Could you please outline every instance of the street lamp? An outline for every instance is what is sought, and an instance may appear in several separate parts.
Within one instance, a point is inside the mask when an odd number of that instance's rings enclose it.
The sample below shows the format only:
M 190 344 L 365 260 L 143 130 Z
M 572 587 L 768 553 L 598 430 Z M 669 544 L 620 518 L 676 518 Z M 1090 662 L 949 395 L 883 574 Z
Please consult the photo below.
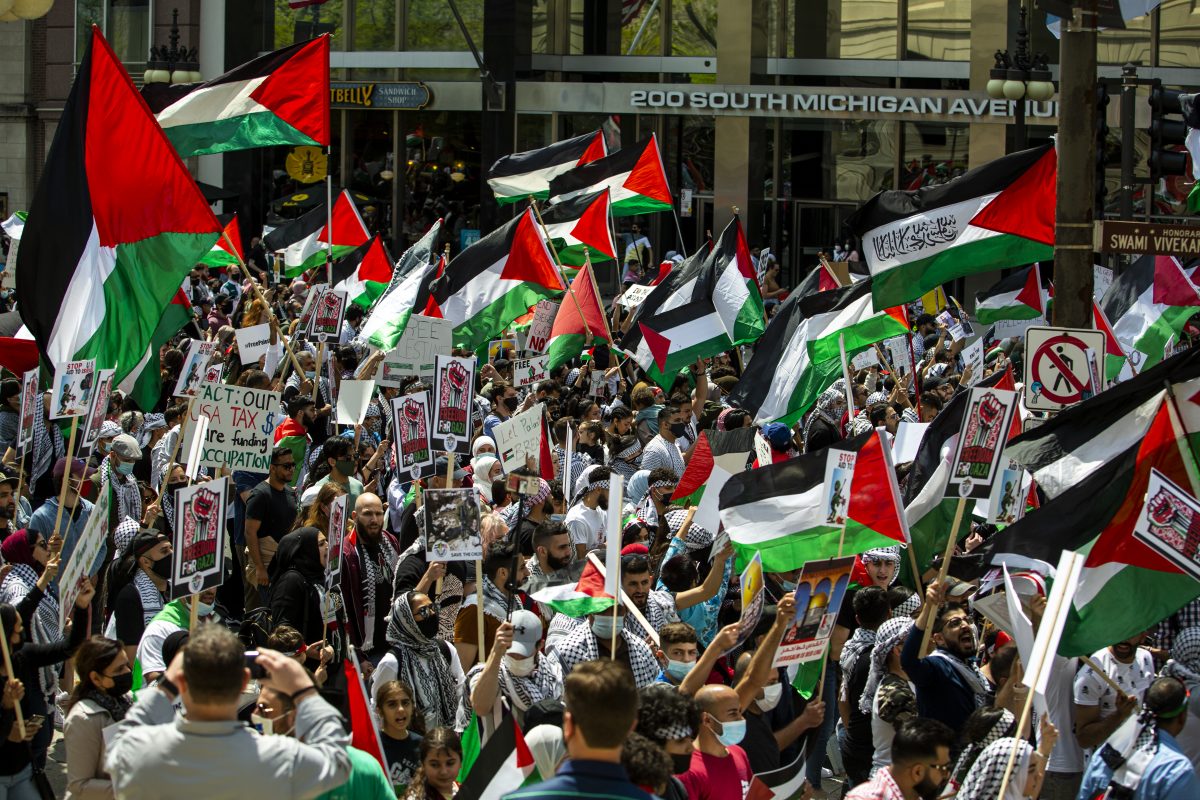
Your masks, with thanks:
M 1016 148 L 1020 150 L 1026 148 L 1026 119 L 1025 98 L 1038 102 L 1048 100 L 1054 95 L 1055 89 L 1044 53 L 1030 54 L 1028 47 L 1027 8 L 1022 4 L 1019 10 L 1019 22 L 1016 34 L 1016 46 L 1011 56 L 1008 50 L 998 50 L 995 55 L 995 63 L 986 86 L 987 93 L 991 98 L 1015 101 Z
M 169 36 L 170 46 L 152 46 L 143 79 L 145 84 L 157 83 L 183 84 L 201 82 L 203 78 L 199 71 L 197 48 L 188 49 L 179 47 L 178 9 L 172 9 L 172 23 Z

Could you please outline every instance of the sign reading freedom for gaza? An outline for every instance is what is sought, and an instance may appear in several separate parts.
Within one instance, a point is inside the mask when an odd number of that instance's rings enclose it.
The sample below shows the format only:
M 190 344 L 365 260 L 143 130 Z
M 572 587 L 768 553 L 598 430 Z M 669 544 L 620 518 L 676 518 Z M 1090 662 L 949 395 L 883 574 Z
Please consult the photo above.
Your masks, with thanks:
M 199 416 L 209 417 L 210 421 L 201 447 L 200 466 L 219 467 L 224 466 L 230 469 L 264 473 L 268 472 L 274 431 L 280 413 L 280 393 L 219 384 L 203 383 L 198 388 L 196 396 L 190 404 L 190 412 L 182 452 L 190 452 Z

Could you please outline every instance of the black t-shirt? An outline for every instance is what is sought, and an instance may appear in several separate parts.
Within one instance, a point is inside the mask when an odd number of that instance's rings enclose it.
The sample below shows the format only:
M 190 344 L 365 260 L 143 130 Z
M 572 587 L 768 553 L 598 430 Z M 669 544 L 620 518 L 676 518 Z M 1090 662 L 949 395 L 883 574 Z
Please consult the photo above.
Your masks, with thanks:
M 836 624 L 845 628 L 850 632 L 847 639 L 859 627 L 856 615 L 853 608 L 853 602 L 858 589 L 854 588 L 848 590 L 842 600 L 836 622 Z
M 297 515 L 297 502 L 295 490 L 287 486 L 282 490 L 275 490 L 268 481 L 263 481 L 251 491 L 246 504 L 246 518 L 260 521 L 260 526 L 257 533 L 259 538 L 268 537 L 278 541 L 291 530 Z
M 419 551 L 401 559 L 396 569 L 395 581 L 394 585 L 396 596 L 414 589 L 424 575 L 428 567 L 424 551 Z M 468 575 L 468 566 L 473 570 L 473 562 L 465 561 L 447 562 L 447 574 L 454 575 L 464 584 L 474 580 L 473 571 Z
M 860 654 L 851 673 L 845 677 L 847 696 L 850 709 L 846 743 L 851 750 L 856 750 L 863 756 L 870 758 L 874 749 L 871 724 L 871 715 L 862 713 L 859 708 L 859 701 L 865 690 L 870 666 L 871 650 L 867 649 Z
M 136 645 L 140 640 L 145 629 L 144 616 L 144 610 L 139 591 L 132 580 L 118 592 L 113 608 L 116 638 L 128 645 Z
M 771 719 L 769 714 L 749 710 L 743 715 L 746 722 L 746 732 L 740 745 L 747 755 L 754 774 L 777 769 L 781 766 L 780 751 L 771 726 Z
M 534 554 L 534 547 L 533 543 L 534 533 L 539 524 L 527 518 L 522 518 L 519 525 L 515 529 L 511 538 L 516 544 L 520 554 L 528 558 Z
M 413 732 L 409 732 L 408 738 L 402 740 L 393 738 L 381 730 L 382 747 L 389 766 L 391 783 L 396 787 L 406 787 L 410 782 L 421 764 L 419 749 L 423 737 Z

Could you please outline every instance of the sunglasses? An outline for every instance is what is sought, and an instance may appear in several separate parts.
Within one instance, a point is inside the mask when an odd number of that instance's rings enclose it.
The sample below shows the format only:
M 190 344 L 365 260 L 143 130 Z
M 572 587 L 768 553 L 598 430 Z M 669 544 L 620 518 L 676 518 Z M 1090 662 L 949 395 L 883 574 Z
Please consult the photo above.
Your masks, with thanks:
M 272 465 L 283 469 L 295 469 L 296 463 L 294 462 L 277 462 Z
M 433 605 L 427 605 L 418 610 L 413 612 L 414 620 L 421 621 L 427 619 L 435 615 L 436 611 Z

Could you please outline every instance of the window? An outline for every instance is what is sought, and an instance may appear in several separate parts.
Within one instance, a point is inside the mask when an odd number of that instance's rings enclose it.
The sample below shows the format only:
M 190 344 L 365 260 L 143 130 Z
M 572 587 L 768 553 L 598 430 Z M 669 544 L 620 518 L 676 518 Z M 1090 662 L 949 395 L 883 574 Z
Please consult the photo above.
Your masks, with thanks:
M 128 66 L 139 67 L 147 62 L 151 40 L 153 23 L 150 0 L 76 0 L 76 35 L 75 58 L 77 64 L 82 58 L 90 37 L 90 29 L 93 24 L 99 26 L 120 60 Z

